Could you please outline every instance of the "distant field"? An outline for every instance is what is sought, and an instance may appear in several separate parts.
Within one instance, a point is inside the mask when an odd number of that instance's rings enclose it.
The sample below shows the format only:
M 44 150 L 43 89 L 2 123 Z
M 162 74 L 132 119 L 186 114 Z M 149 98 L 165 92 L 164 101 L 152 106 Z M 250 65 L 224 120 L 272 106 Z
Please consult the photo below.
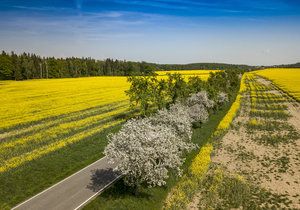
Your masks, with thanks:
M 177 73 L 181 74 L 185 76 L 198 76 L 203 80 L 207 80 L 209 78 L 209 74 L 212 72 L 217 72 L 220 70 L 172 70 L 168 71 L 157 71 L 156 73 L 161 76 L 167 75 L 168 73 L 172 74 Z
M 279 87 L 299 101 L 300 101 L 300 68 L 295 68 L 291 69 L 285 68 L 274 68 L 270 69 L 267 69 L 263 70 L 255 71 L 255 73 L 268 79 L 272 81 Z

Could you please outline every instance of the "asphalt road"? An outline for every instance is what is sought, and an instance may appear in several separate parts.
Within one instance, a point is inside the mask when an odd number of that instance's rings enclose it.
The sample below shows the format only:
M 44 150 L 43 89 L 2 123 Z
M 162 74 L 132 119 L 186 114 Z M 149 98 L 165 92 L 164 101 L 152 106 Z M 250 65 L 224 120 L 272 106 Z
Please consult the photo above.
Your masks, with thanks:
M 119 178 L 121 176 L 112 170 L 115 166 L 108 163 L 107 159 L 104 157 L 81 170 L 70 176 L 33 197 L 27 200 L 12 209 L 25 210 L 69 210 L 78 209 L 82 207 L 92 199 L 100 193 L 108 186 Z

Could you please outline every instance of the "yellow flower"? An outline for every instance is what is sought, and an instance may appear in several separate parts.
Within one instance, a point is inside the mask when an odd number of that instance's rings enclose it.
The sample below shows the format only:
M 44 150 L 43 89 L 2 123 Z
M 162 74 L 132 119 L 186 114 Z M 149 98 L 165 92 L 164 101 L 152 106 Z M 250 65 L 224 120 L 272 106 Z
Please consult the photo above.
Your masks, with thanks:
M 128 89 L 130 85 L 127 81 L 127 77 L 92 77 L 88 78 L 79 78 L 19 81 L 1 81 L 0 96 L 1 104 L 0 109 L 1 113 L 0 118 L 0 140 L 0 173 L 17 167 L 25 163 L 84 139 L 104 129 L 117 124 L 122 120 L 112 118 L 122 113 L 126 113 L 129 108 L 129 100 L 124 91 Z
M 130 85 L 127 81 L 127 77 L 92 77 L 88 78 L 77 78 L 42 80 L 12 81 L 7 81 L 1 82 L 0 95 L 1 100 L 0 113 L 0 129 L 6 129 L 11 127 L 42 120 L 46 118 L 69 114 L 72 113 L 98 106 L 125 101 L 129 104 L 128 98 L 124 92 Z
M 295 98 L 295 99 L 300 100 L 300 84 L 299 86 L 300 80 L 300 68 L 291 68 L 293 69 L 285 68 L 272 68 L 268 69 L 260 70 L 253 72 L 258 75 L 266 78 L 274 83 L 280 88 Z
M 208 79 L 211 72 L 214 73 L 222 71 L 220 70 L 171 70 L 169 71 L 157 71 L 156 74 L 158 74 L 160 76 L 166 76 L 169 72 L 169 74 L 173 74 L 177 73 L 183 75 L 185 79 L 186 78 L 193 76 L 197 76 L 201 79 L 206 81 Z
M 223 132 L 223 130 L 224 130 L 228 129 L 233 120 L 237 113 L 240 107 L 241 102 L 242 98 L 242 95 L 247 89 L 245 82 L 248 75 L 246 74 L 248 73 L 244 74 L 241 80 L 241 82 L 240 89 L 235 101 L 234 102 L 229 110 L 225 116 L 219 124 L 215 133 L 216 136 Z
M 209 144 L 204 145 L 193 161 L 190 167 L 190 170 L 192 174 L 198 178 L 202 178 L 202 177 L 206 172 L 207 171 L 211 160 L 210 156 L 213 149 L 213 147 L 211 143 L 207 143 Z

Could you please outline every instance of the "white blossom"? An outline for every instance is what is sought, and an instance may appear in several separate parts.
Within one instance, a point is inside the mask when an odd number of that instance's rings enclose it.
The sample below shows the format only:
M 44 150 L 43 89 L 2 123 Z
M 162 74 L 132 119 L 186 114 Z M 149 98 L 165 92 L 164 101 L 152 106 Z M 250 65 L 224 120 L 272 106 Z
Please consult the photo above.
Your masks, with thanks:
M 206 91 L 201 91 L 195 94 L 192 94 L 187 100 L 187 105 L 191 107 L 192 106 L 196 104 L 201 104 L 205 107 L 209 109 L 213 107 L 214 105 L 214 101 L 209 99 L 208 95 Z
M 222 104 L 227 103 L 229 101 L 227 93 L 221 92 L 219 92 L 217 98 L 217 103 Z
M 169 110 L 165 109 L 159 110 L 157 114 L 156 114 L 150 118 L 154 125 L 155 124 L 164 124 L 172 127 L 176 132 L 180 140 L 190 140 L 192 135 L 192 119 L 190 118 L 189 111 L 188 107 L 182 105 L 179 101 L 171 106 Z
M 207 92 L 203 91 L 189 97 L 186 103 L 177 102 L 168 109 L 159 110 L 156 114 L 146 118 L 132 119 L 126 122 L 118 133 L 108 136 L 109 142 L 104 152 L 110 162 L 117 162 L 116 170 L 120 171 L 125 177 L 124 179 L 127 184 L 133 186 L 138 186 L 145 183 L 149 186 L 161 186 L 167 183 L 165 181 L 169 176 L 168 174 L 170 170 L 175 170 L 180 175 L 180 167 L 184 161 L 183 154 L 195 148 L 195 144 L 191 143 L 192 131 L 192 125 L 195 121 L 203 123 L 207 121 L 209 115 L 207 109 L 212 108 L 215 102 L 208 98 Z
M 196 104 L 190 107 L 189 108 L 189 115 L 193 120 L 193 122 L 199 122 L 203 123 L 207 121 L 209 116 L 208 112 L 204 106 L 203 104 Z
M 153 124 L 150 118 L 145 118 L 143 119 L 133 119 L 124 124 L 121 130 L 117 133 L 109 136 L 109 143 L 104 152 L 110 161 L 119 163 L 116 170 L 120 171 L 125 177 L 125 181 L 128 185 L 135 186 L 144 183 L 148 184 L 150 186 L 161 186 L 165 184 L 165 181 L 168 177 L 168 170 L 173 169 L 180 174 L 180 167 L 184 161 L 182 155 L 184 151 L 189 151 L 195 147 L 192 143 L 178 139 L 175 129 L 168 125 L 162 124 Z

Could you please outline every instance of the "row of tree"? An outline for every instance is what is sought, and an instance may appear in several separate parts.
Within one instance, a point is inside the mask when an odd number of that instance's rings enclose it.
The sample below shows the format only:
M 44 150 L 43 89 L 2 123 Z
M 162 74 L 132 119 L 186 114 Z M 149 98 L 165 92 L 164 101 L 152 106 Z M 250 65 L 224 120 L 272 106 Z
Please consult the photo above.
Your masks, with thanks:
M 35 54 L 24 53 L 20 55 L 13 53 L 7 53 L 3 51 L 0 55 L 0 80 L 24 80 L 31 79 L 54 78 L 79 77 L 98 76 L 116 76 L 141 75 L 150 74 L 156 70 L 155 65 L 144 62 L 138 62 L 124 61 L 111 59 L 101 60 L 97 60 L 90 58 L 77 58 L 73 57 L 67 58 L 41 57 Z
M 300 62 L 292 64 L 275 65 L 271 67 L 282 68 L 300 68 Z
M 102 60 L 98 60 L 90 58 L 78 58 L 74 57 L 64 58 L 44 57 L 34 54 L 24 53 L 19 55 L 13 52 L 9 53 L 3 51 L 0 55 L 0 80 L 20 80 L 50 78 L 86 77 L 91 76 L 119 76 L 142 75 L 148 75 L 157 70 L 179 70 L 202 69 L 238 70 L 236 71 L 254 69 L 255 67 L 244 65 L 239 65 L 216 63 L 196 63 L 179 65 L 167 64 L 158 64 L 143 62 L 136 62 L 110 59 Z
M 234 64 L 216 63 L 191 63 L 189 64 L 159 64 L 155 66 L 158 68 L 164 70 L 230 70 L 228 69 L 235 70 L 247 70 L 254 69 L 257 67 L 253 66 L 238 64 Z
M 214 100 L 218 97 L 219 92 L 225 92 L 231 97 L 239 86 L 239 76 L 243 71 L 226 70 L 228 71 L 224 71 L 215 73 L 211 73 L 209 78 L 207 82 L 203 81 L 198 76 L 190 77 L 187 81 L 183 76 L 179 74 L 168 74 L 168 78 L 164 79 L 159 78 L 155 75 L 140 77 L 133 76 L 128 78 L 128 80 L 131 84 L 130 89 L 125 92 L 129 95 L 130 100 L 134 106 L 139 106 L 141 110 L 143 115 L 147 115 L 151 113 L 156 110 L 168 107 L 173 104 L 178 100 L 184 100 L 190 95 L 201 91 L 206 90 L 211 98 Z
M 181 174 L 181 166 L 184 161 L 184 155 L 197 147 L 192 141 L 193 123 L 204 123 L 208 120 L 210 108 L 211 109 L 218 104 L 214 101 L 209 99 L 206 91 L 202 91 L 192 95 L 182 102 L 178 101 L 170 106 L 169 109 L 163 108 L 156 113 L 148 117 L 132 119 L 128 121 L 124 124 L 119 132 L 109 136 L 109 143 L 105 149 L 105 154 L 109 161 L 118 163 L 116 170 L 125 175 L 124 180 L 126 184 L 134 188 L 134 193 L 138 193 L 141 186 L 161 186 L 165 184 L 171 170 L 177 172 L 177 176 Z M 222 104 L 227 102 L 223 99 Z
M 212 74 L 207 82 L 201 80 L 197 77 L 191 77 L 187 82 L 180 74 L 169 74 L 166 79 L 159 79 L 155 76 L 130 77 L 131 87 L 127 92 L 133 104 L 139 106 L 146 115 L 141 118 L 131 119 L 124 124 L 119 132 L 108 136 L 109 142 L 104 152 L 109 161 L 119 164 L 115 170 L 124 175 L 124 183 L 132 187 L 134 193 L 138 193 L 140 188 L 144 186 L 152 187 L 165 185 L 171 171 L 175 171 L 179 176 L 182 172 L 181 167 L 185 159 L 185 154 L 198 147 L 192 142 L 193 127 L 198 127 L 207 122 L 210 114 L 213 114 L 215 110 L 219 109 L 229 101 L 229 97 L 233 98 L 238 90 L 242 71 L 226 71 Z

